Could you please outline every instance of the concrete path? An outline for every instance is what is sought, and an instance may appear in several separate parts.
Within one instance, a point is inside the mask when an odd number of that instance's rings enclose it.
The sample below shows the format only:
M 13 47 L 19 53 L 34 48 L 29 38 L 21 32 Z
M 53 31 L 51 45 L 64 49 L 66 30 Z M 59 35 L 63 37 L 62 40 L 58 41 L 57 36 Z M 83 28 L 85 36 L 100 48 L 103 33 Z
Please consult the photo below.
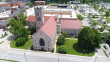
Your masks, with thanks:
M 65 39 L 77 40 L 79 39 L 73 39 L 75 38 L 71 39 L 73 38 L 67 38 Z
M 58 34 L 56 37 L 56 38 L 54 46 L 54 53 L 56 53 L 56 45 L 57 47 L 56 43 L 57 45 L 57 40 L 59 36 Z

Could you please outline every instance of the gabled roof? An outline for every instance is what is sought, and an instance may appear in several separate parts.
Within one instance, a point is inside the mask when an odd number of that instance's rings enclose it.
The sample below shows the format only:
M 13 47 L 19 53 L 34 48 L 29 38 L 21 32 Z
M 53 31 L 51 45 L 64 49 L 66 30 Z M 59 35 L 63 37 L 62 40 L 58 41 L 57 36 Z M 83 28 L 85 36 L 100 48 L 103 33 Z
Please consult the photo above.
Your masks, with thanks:
M 61 21 L 61 28 L 66 29 L 81 29 L 82 25 L 80 20 L 75 20 L 77 19 L 73 20 L 69 19 L 71 20 L 63 19 Z
M 50 37 L 55 33 L 56 29 L 56 17 L 54 16 L 50 16 L 46 22 L 45 22 L 43 26 L 42 25 L 40 29 L 46 34 Z

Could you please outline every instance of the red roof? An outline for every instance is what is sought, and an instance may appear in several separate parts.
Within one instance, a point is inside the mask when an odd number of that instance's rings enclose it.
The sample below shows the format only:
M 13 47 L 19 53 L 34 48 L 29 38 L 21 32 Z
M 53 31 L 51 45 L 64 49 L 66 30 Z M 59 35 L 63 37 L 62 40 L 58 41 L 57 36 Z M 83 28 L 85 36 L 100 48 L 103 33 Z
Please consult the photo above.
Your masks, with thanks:
M 28 22 L 36 22 L 35 16 L 31 15 L 28 17 Z M 51 16 L 44 16 L 44 21 L 47 21 L 50 17 Z
M 50 37 L 55 33 L 56 29 L 56 23 L 55 19 L 56 21 L 55 16 L 50 16 L 48 19 L 40 29 L 46 34 Z
M 68 29 L 81 29 L 81 27 L 82 25 L 80 20 L 68 20 L 64 19 L 62 20 L 61 21 L 61 28 Z
M 35 16 L 32 16 L 32 15 L 28 17 L 28 22 L 35 22 L 36 21 Z

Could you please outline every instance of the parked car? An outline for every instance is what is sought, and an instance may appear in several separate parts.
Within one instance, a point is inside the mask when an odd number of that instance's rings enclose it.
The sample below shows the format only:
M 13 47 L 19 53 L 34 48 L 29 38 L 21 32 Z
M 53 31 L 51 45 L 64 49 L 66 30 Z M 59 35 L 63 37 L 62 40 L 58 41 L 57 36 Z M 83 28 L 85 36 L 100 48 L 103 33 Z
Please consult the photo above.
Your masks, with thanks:
M 108 50 L 108 47 L 105 45 L 102 46 L 107 50 Z

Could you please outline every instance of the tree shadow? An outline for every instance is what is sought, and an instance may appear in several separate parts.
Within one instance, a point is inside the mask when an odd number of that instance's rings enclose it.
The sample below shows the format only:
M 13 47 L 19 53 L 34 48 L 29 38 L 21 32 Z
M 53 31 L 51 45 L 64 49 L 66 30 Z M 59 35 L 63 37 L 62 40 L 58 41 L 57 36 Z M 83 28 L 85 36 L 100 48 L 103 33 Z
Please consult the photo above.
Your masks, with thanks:
M 82 47 L 77 43 L 76 43 L 74 44 L 73 45 L 73 49 L 74 49 L 79 53 L 87 54 L 92 53 L 95 51 L 92 49 L 87 50 Z

